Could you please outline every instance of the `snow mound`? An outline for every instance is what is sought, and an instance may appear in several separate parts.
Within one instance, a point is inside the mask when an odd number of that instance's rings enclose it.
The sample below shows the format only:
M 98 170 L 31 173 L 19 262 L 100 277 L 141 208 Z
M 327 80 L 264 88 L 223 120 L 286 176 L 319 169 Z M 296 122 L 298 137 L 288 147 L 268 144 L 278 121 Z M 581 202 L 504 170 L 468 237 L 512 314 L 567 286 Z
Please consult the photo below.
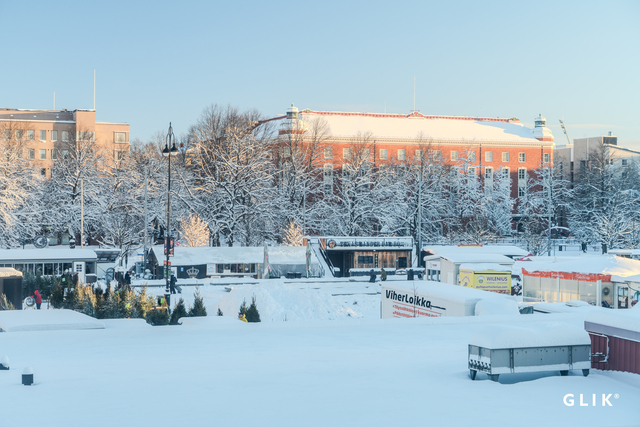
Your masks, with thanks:
M 128 319 L 103 319 L 100 321 L 104 323 L 106 329 L 131 329 L 140 328 L 151 327 L 151 325 L 147 323 L 145 319 L 140 319 L 138 318 L 132 319 L 126 318 Z
M 181 325 L 187 325 L 191 326 L 198 325 L 198 326 L 202 325 L 211 326 L 224 325 L 226 329 L 230 326 L 236 325 L 241 327 L 247 323 L 241 321 L 229 316 L 225 316 L 209 315 L 202 317 L 184 317 L 179 319 L 178 322 Z
M 328 298 L 319 293 L 306 291 L 293 285 L 286 285 L 280 280 L 268 280 L 255 285 L 234 288 L 220 300 L 219 307 L 227 315 L 238 312 L 243 301 L 250 305 L 254 295 L 256 299 L 256 303 L 262 322 L 287 321 L 301 321 L 330 320 L 347 317 L 360 317 L 360 314 L 347 307 L 334 298 Z
M 589 334 L 582 328 L 562 322 L 547 322 L 545 323 L 522 325 L 505 325 L 495 324 L 482 329 L 470 337 L 468 344 L 491 349 L 514 348 L 523 348 L 545 346 L 589 345 L 591 345 Z
M 72 310 L 58 309 L 53 310 L 18 310 L 0 311 L 0 330 L 7 332 L 34 331 L 57 330 L 105 329 L 104 323 L 84 314 L 76 312 Z
M 503 299 L 480 300 L 475 304 L 475 316 L 494 315 L 520 315 L 518 304 L 515 300 L 508 299 Z

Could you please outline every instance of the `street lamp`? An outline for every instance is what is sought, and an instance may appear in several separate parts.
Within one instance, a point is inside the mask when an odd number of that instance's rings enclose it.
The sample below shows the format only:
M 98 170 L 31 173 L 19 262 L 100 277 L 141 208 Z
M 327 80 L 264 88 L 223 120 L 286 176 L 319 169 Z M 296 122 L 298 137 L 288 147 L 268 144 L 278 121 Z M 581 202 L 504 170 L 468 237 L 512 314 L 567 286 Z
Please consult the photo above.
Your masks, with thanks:
M 171 224 L 170 226 L 171 198 L 170 192 L 171 190 L 171 157 L 178 153 L 175 143 L 175 136 L 172 129 L 171 123 L 166 137 L 164 149 L 162 151 L 162 155 L 168 157 L 168 176 L 167 199 L 167 221 L 166 225 L 167 229 L 165 241 L 166 265 L 166 277 L 165 298 L 168 308 L 170 305 L 170 287 L 171 271 L 169 261 L 170 252 Z

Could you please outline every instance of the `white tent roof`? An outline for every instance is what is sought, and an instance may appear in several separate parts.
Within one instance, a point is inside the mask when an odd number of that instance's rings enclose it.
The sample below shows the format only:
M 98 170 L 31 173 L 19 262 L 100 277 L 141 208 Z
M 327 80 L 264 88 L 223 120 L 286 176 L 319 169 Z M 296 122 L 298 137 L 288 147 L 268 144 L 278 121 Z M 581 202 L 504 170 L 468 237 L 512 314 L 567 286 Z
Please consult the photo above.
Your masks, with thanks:
M 221 264 L 230 263 L 243 263 L 250 264 L 255 263 L 262 264 L 264 260 L 264 249 L 262 246 L 258 247 L 187 247 L 182 246 L 174 248 L 174 256 L 170 257 L 172 266 L 183 265 Z M 306 247 L 276 246 L 269 246 L 268 250 L 269 264 L 306 264 Z M 154 252 L 160 260 L 164 259 L 164 248 L 161 244 L 153 247 Z M 318 262 L 312 252 L 312 264 L 318 264 Z

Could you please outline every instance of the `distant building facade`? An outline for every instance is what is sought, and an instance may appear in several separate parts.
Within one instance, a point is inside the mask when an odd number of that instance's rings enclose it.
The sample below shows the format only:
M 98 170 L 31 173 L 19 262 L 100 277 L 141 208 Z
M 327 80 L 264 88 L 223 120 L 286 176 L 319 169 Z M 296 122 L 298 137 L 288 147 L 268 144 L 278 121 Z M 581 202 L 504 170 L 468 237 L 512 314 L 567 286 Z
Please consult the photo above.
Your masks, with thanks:
M 95 118 L 96 114 L 95 110 L 33 110 L 0 108 L 0 138 L 9 141 L 13 139 L 21 141 L 24 145 L 24 156 L 40 165 L 42 174 L 49 177 L 52 164 L 54 159 L 68 149 L 68 144 L 83 138 L 93 138 L 100 149 L 117 159 L 130 150 L 129 135 L 129 124 L 125 123 L 97 122 Z
M 516 118 L 491 118 L 424 115 L 418 112 L 407 114 L 393 114 L 315 111 L 308 109 L 300 111 L 293 104 L 284 116 L 276 117 L 270 120 L 278 122 L 280 138 L 301 137 L 304 141 L 310 132 L 310 123 L 321 118 L 328 127 L 328 135 L 324 143 L 324 152 L 320 154 L 323 161 L 325 189 L 333 186 L 333 175 L 351 155 L 352 146 L 367 137 L 370 142 L 370 156 L 375 165 L 388 161 L 407 162 L 416 162 L 427 154 L 424 150 L 429 150 L 431 156 L 451 165 L 457 165 L 465 161 L 473 173 L 477 173 L 485 180 L 492 180 L 495 173 L 501 173 L 512 178 L 511 194 L 515 199 L 525 187 L 527 178 L 534 169 L 553 163 L 554 146 L 552 133 L 546 126 L 546 119 L 540 115 L 535 120 L 535 126 L 531 128 L 525 126 Z
M 640 152 L 625 148 L 618 145 L 618 138 L 609 131 L 609 135 L 583 138 L 573 139 L 573 143 L 568 143 L 556 146 L 555 151 L 556 161 L 561 168 L 566 177 L 573 183 L 577 180 L 582 169 L 586 168 L 590 162 L 594 160 L 594 154 L 600 150 L 606 150 L 602 154 L 609 158 L 613 165 L 618 166 L 624 170 L 624 168 L 630 166 L 631 162 L 640 162 Z

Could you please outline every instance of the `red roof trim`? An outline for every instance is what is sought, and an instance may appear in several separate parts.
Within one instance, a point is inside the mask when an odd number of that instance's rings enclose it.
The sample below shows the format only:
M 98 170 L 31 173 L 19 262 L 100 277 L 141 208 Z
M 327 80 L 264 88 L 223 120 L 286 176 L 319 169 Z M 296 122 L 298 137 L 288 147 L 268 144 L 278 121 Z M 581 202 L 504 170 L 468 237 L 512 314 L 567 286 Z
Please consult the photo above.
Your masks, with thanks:
M 414 112 L 409 114 L 394 114 L 372 113 L 344 112 L 315 111 L 306 109 L 300 111 L 300 114 L 311 114 L 331 116 L 358 116 L 365 117 L 388 118 L 413 118 L 436 119 L 458 120 L 479 121 L 507 122 L 519 122 L 518 118 L 513 118 L 509 119 L 501 118 L 472 117 L 456 116 L 424 115 L 418 112 Z

